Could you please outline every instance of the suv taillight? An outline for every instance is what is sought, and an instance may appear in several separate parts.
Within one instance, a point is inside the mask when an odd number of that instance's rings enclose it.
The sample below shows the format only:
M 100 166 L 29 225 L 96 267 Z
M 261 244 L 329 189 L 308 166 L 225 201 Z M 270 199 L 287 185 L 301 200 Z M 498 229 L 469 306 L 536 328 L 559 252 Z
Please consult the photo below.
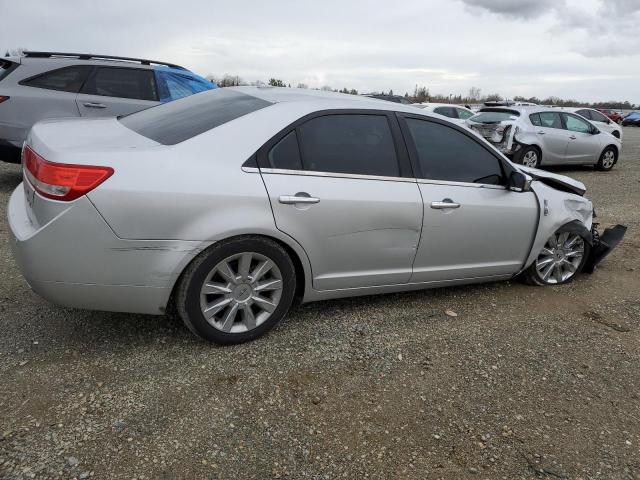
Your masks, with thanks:
M 114 173 L 113 169 L 109 167 L 62 164 L 49 162 L 36 153 L 29 147 L 25 145 L 23 153 L 23 168 L 26 177 L 40 195 L 49 198 L 62 201 L 70 201 L 78 198 L 88 193 L 102 183 Z
M 0 103 L 1 103 L 9 99 L 11 97 L 5 96 L 1 96 L 0 94 Z

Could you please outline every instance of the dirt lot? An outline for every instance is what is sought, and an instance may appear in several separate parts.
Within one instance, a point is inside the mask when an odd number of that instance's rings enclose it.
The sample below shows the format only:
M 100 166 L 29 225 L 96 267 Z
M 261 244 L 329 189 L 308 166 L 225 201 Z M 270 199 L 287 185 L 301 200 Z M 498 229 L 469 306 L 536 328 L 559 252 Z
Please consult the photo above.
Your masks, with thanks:
M 532 288 L 514 282 L 325 302 L 301 307 L 265 338 L 242 346 L 219 348 L 196 340 L 182 325 L 168 318 L 70 310 L 52 306 L 31 292 L 10 257 L 5 211 L 8 196 L 21 180 L 17 166 L 0 165 L 0 424 L 0 478 L 245 479 L 288 478 L 551 479 L 640 479 L 640 129 L 626 128 L 624 157 L 611 173 L 600 173 L 588 168 L 561 171 L 586 182 L 602 224 L 625 223 L 630 229 L 623 245 L 592 275 L 584 275 L 569 287 Z M 446 308 L 457 312 L 457 318 L 444 315 Z

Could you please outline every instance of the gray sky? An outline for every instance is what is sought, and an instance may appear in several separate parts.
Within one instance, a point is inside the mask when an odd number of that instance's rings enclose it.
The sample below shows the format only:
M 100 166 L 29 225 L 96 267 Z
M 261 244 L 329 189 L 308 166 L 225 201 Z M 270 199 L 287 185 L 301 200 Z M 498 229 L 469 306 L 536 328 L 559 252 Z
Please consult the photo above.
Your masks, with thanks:
M 0 0 L 3 21 L 0 27 L 0 49 L 20 47 L 38 49 L 139 56 L 179 63 L 203 75 L 237 74 L 247 81 L 277 77 L 294 85 L 302 81 L 312 87 L 356 88 L 361 92 L 392 89 L 398 93 L 411 92 L 416 84 L 427 86 L 432 93 L 466 94 L 471 86 L 478 86 L 485 94 L 497 92 L 508 97 L 517 95 L 545 97 L 551 95 L 588 101 L 620 99 L 640 104 L 640 0 L 470 0 L 336 1 L 280 0 L 275 2 L 253 1 L 186 0 L 181 2 L 158 0 L 113 0 L 102 2 L 71 0 Z

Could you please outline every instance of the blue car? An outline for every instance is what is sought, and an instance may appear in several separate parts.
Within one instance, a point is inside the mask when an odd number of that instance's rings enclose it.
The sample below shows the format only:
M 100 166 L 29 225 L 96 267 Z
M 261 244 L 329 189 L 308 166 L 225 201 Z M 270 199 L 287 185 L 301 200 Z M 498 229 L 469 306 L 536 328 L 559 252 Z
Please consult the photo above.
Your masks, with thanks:
M 102 55 L 53 52 L 30 52 L 18 57 L 0 57 L 0 160 L 18 162 L 20 158 L 19 153 L 30 129 L 37 122 L 51 118 L 88 117 L 112 117 L 125 115 L 157 105 L 216 88 L 215 84 L 178 65 L 152 60 Z
M 640 126 L 640 112 L 633 112 L 628 115 L 622 120 L 622 125 L 625 126 Z

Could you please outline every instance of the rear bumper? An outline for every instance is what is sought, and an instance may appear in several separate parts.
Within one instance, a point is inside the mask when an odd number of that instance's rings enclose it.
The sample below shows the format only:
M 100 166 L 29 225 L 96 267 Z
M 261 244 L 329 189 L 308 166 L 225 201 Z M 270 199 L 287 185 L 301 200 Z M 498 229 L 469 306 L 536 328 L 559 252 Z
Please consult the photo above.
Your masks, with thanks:
M 600 262 L 616 247 L 625 235 L 627 227 L 622 225 L 615 225 L 617 226 L 605 230 L 603 234 L 599 235 L 595 229 L 595 225 L 593 231 L 593 243 L 590 255 L 583 269 L 584 272 L 588 273 L 592 273 Z
M 22 184 L 12 193 L 7 210 L 11 234 L 10 243 L 18 265 L 28 283 L 37 294 L 54 303 L 75 308 L 150 314 L 163 314 L 174 284 L 179 274 L 192 258 L 204 248 L 193 242 L 173 241 L 128 241 L 116 236 L 86 196 L 64 205 L 57 202 L 55 206 L 63 209 L 40 225 L 29 217 Z

